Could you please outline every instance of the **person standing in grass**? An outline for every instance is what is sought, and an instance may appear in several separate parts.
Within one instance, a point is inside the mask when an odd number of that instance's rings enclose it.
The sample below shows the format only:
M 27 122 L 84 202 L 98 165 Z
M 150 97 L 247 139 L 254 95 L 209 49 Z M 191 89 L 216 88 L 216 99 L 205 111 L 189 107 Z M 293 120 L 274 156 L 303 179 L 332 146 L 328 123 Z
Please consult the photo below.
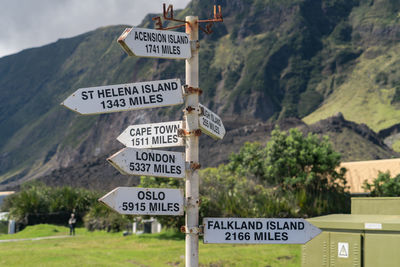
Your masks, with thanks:
M 72 213 L 70 218 L 69 219 L 68 223 L 69 225 L 70 231 L 70 235 L 75 235 L 75 231 L 76 219 L 74 213 Z

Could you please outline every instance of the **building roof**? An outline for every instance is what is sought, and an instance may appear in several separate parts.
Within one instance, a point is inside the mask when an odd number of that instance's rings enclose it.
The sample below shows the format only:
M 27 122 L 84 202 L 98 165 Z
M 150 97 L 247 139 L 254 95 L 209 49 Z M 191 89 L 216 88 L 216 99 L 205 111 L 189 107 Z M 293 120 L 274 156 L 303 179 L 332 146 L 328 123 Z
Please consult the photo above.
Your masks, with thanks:
M 368 161 L 346 162 L 341 163 L 341 167 L 345 167 L 347 170 L 346 176 L 347 183 L 350 187 L 350 193 L 366 193 L 362 187 L 365 180 L 366 180 L 370 183 L 378 177 L 379 172 L 385 172 L 389 171 L 392 177 L 400 174 L 400 158 L 395 159 L 374 160 Z
M 0 191 L 0 196 L 7 196 L 15 193 L 15 191 Z

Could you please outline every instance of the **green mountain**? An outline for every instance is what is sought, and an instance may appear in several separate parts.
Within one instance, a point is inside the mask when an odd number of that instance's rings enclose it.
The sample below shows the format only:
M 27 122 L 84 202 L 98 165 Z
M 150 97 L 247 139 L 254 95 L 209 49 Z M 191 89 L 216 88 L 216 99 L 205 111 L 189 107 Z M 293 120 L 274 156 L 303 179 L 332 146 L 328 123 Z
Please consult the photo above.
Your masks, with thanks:
M 400 5 L 398 0 L 221 0 L 224 23 L 216 23 L 213 27 L 214 33 L 210 35 L 201 34 L 200 63 L 200 86 L 204 92 L 200 101 L 221 116 L 229 132 L 292 118 L 302 118 L 308 125 L 327 118 L 341 111 L 347 120 L 365 124 L 376 131 L 384 129 L 400 123 L 400 86 L 399 73 Z M 140 81 L 179 78 L 184 81 L 184 60 L 146 59 L 127 56 L 116 41 L 126 26 L 110 26 L 68 39 L 62 39 L 46 46 L 25 50 L 17 54 L 0 58 L 0 178 L 3 184 L 31 179 L 48 174 L 55 170 L 94 161 L 99 157 L 111 154 L 122 147 L 115 139 L 128 125 L 152 122 L 158 122 L 182 118 L 181 106 L 92 116 L 80 116 L 60 106 L 61 102 L 78 88 Z M 211 17 L 213 1 L 193 0 L 186 9 L 175 12 L 175 17 L 183 18 L 187 15 L 198 15 L 200 19 Z M 220 149 L 210 139 L 205 139 L 204 154 L 211 150 L 218 160 L 208 161 L 206 165 L 215 165 L 227 159 L 226 150 Z M 360 153 L 364 158 L 349 156 L 348 160 L 365 159 L 395 155 L 388 147 L 378 142 L 376 149 L 384 149 L 386 153 Z M 233 151 L 245 141 L 252 141 L 252 134 L 245 134 L 239 138 L 240 142 L 233 140 L 229 151 Z M 157 15 L 148 15 L 139 27 L 154 28 L 151 18 Z M 397 142 L 389 132 L 388 137 L 395 148 Z

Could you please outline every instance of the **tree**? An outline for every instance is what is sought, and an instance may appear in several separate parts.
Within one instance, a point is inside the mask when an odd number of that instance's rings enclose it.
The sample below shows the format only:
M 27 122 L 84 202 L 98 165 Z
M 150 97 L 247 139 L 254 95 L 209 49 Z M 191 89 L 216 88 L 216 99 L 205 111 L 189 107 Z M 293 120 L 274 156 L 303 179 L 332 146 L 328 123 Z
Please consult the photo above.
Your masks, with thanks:
M 393 178 L 392 179 L 389 171 L 384 173 L 383 172 L 379 172 L 378 177 L 370 184 L 369 185 L 368 181 L 364 181 L 363 187 L 365 191 L 366 191 L 370 192 L 370 196 L 375 197 L 396 197 L 400 196 L 400 174 Z
M 346 190 L 345 169 L 343 168 L 339 169 L 341 155 L 334 151 L 328 137 L 321 138 L 315 134 L 309 134 L 305 136 L 297 129 L 292 129 L 287 133 L 276 128 L 272 132 L 270 140 L 264 148 L 259 143 L 246 143 L 237 154 L 231 156 L 231 162 L 227 165 L 231 172 L 255 178 L 265 183 L 266 186 L 275 187 L 285 196 L 292 199 L 300 209 L 299 211 L 305 215 L 318 215 L 330 212 L 343 212 L 349 210 L 349 196 Z

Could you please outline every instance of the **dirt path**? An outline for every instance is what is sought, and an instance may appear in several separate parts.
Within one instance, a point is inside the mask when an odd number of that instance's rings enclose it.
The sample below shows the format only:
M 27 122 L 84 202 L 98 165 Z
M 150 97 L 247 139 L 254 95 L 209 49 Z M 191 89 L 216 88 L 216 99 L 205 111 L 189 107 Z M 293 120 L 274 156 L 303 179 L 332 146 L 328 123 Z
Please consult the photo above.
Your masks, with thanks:
M 71 237 L 72 236 L 66 235 L 62 235 L 64 236 L 54 236 L 44 237 L 30 238 L 16 239 L 12 239 L 0 240 L 0 243 L 12 242 L 25 241 L 33 241 L 49 239 L 67 238 Z

